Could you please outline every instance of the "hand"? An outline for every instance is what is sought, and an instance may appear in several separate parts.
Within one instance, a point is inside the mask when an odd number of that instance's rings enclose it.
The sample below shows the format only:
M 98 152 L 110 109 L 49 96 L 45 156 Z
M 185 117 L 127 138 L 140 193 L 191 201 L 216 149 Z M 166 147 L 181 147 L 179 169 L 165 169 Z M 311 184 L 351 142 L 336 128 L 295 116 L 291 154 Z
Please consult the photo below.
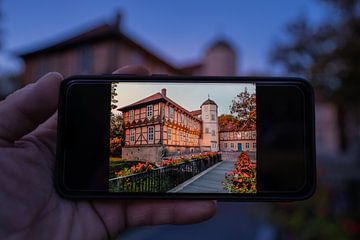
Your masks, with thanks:
M 53 181 L 55 157 L 58 95 L 59 87 L 62 77 L 59 73 L 49 73 L 38 81 L 19 90 L 7 97 L 4 101 L 0 102 L 0 184 L 0 239 L 18 238 L 49 239 L 100 239 L 116 237 L 120 232 L 128 228 L 142 225 L 165 224 L 185 224 L 198 222 L 210 218 L 215 212 L 215 201 L 153 200 L 138 200 L 134 201 L 116 200 L 106 201 L 108 200 L 72 201 L 61 198 L 54 189 Z M 117 70 L 113 73 L 122 73 L 144 75 L 148 74 L 147 70 L 139 67 L 126 67 Z

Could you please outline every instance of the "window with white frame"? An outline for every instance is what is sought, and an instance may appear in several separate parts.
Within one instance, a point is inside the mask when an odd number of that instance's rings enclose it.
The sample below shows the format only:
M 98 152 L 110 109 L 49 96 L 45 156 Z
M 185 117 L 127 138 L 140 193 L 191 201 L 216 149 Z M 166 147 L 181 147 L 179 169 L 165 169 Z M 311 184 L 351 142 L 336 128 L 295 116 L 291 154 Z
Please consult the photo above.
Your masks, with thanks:
M 254 141 L 253 145 L 253 148 L 256 148 L 256 143 Z
M 171 141 L 172 139 L 172 129 L 170 128 L 168 128 L 168 141 Z
M 153 105 L 148 105 L 147 108 L 147 118 L 150 119 L 153 115 Z
M 149 127 L 148 128 L 148 141 L 153 141 L 154 139 L 154 128 L 155 127 L 151 126 Z
M 169 107 L 169 117 L 170 119 L 174 119 L 174 108 L 173 107 Z
M 232 143 L 230 144 L 231 148 L 234 148 L 234 143 Z
M 249 149 L 250 146 L 248 142 L 246 144 L 246 149 Z
M 185 142 L 188 143 L 188 133 L 186 133 L 185 136 Z
M 130 129 L 130 142 L 133 143 L 135 142 L 135 129 Z
M 134 120 L 134 115 L 135 117 L 134 112 L 134 110 L 130 110 L 129 113 L 129 122 L 133 122 Z

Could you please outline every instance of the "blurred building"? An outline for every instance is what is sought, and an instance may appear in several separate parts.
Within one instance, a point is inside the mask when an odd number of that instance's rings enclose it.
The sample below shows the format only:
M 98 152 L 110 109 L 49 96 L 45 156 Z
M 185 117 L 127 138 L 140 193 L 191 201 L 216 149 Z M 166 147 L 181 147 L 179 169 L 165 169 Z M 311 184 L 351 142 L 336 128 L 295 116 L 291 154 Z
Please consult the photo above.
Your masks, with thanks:
M 25 61 L 25 69 L 21 79 L 21 86 L 35 81 L 41 76 L 50 71 L 56 71 L 62 73 L 65 77 L 76 74 L 97 74 L 110 73 L 119 67 L 127 65 L 142 65 L 147 67 L 152 73 L 156 73 L 177 75 L 236 75 L 236 53 L 233 47 L 227 41 L 220 39 L 211 44 L 204 55 L 203 59 L 196 63 L 182 67 L 176 66 L 150 49 L 146 47 L 138 41 L 128 36 L 123 30 L 121 22 L 122 16 L 118 12 L 111 23 L 105 23 L 51 45 L 21 54 L 20 57 Z
M 23 85 L 33 82 L 46 73 L 50 71 L 56 71 L 62 73 L 65 77 L 76 74 L 97 74 L 110 73 L 119 67 L 127 65 L 141 65 L 145 66 L 154 74 L 189 75 L 199 75 L 228 76 L 237 75 L 236 65 L 237 65 L 238 54 L 228 40 L 218 39 L 211 43 L 205 50 L 202 58 L 192 64 L 184 66 L 176 66 L 155 51 L 146 47 L 144 44 L 126 34 L 123 30 L 121 14 L 117 13 L 113 18 L 112 22 L 99 25 L 92 28 L 69 37 L 58 42 L 20 55 L 24 62 L 25 69 L 20 79 L 20 84 Z M 334 105 L 330 103 L 322 101 L 316 101 L 316 136 L 317 150 L 320 155 L 335 156 L 340 153 L 338 114 Z

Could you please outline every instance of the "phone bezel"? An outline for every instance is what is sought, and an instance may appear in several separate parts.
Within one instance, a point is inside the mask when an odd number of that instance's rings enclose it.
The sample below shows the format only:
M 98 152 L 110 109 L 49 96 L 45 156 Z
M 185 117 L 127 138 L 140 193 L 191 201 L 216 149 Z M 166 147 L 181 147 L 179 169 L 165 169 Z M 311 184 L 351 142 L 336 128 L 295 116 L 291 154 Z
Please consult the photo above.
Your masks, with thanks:
M 60 90 L 59 102 L 57 158 L 55 177 L 55 182 L 56 188 L 60 195 L 67 198 L 78 198 L 82 199 L 97 198 L 146 199 L 150 198 L 163 199 L 215 199 L 231 201 L 285 201 L 300 200 L 308 198 L 314 193 L 316 184 L 315 136 L 314 115 L 314 96 L 313 89 L 309 82 L 300 78 L 278 77 L 218 77 L 196 76 L 175 76 L 159 75 L 143 76 L 118 74 L 110 75 L 83 75 L 73 76 L 68 78 L 62 82 Z M 307 154 L 308 158 L 306 164 L 307 181 L 302 191 L 291 194 L 261 196 L 252 194 L 239 194 L 193 193 L 189 194 L 181 193 L 172 194 L 166 193 L 114 193 L 90 191 L 72 191 L 67 188 L 63 181 L 64 157 L 64 153 L 62 145 L 63 135 L 63 130 L 66 124 L 65 120 L 66 106 L 66 96 L 67 90 L 73 83 L 79 83 L 79 81 L 84 84 L 107 83 L 114 81 L 125 82 L 188 83 L 251 83 L 256 82 L 257 86 L 273 86 L 288 85 L 301 87 L 306 95 L 306 100 L 304 109 L 307 123 L 306 131 L 304 132 L 307 146 Z

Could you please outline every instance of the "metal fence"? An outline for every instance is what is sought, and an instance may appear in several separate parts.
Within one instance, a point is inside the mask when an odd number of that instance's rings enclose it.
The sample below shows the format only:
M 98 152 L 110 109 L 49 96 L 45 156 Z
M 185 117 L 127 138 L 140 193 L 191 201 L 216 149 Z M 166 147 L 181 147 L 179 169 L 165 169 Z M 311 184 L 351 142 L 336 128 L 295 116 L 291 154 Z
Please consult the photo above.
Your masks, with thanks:
M 221 154 L 217 154 L 206 159 L 196 159 L 187 161 L 175 166 L 162 167 L 152 170 L 148 172 L 129 175 L 112 178 L 109 181 L 109 190 L 112 192 L 165 192 L 173 188 L 196 175 L 217 163 L 221 161 Z

